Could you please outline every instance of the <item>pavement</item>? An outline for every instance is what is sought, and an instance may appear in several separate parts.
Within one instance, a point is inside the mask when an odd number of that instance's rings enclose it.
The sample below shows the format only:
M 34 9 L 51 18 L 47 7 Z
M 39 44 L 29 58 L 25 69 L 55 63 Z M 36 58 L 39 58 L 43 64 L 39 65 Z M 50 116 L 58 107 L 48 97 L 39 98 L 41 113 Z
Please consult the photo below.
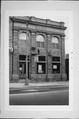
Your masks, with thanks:
M 29 91 L 33 91 L 39 89 L 41 90 L 39 91 L 43 90 L 42 91 L 48 90 L 48 88 L 53 89 L 62 88 L 60 87 L 64 88 L 68 88 L 69 86 L 69 82 L 67 81 L 58 81 L 56 82 L 39 82 L 29 83 L 28 85 L 24 85 L 26 84 L 21 82 L 15 83 L 10 83 L 9 87 L 10 91 L 9 89 L 10 93 L 11 93 L 15 91 L 15 92 L 20 91 L 26 90 Z

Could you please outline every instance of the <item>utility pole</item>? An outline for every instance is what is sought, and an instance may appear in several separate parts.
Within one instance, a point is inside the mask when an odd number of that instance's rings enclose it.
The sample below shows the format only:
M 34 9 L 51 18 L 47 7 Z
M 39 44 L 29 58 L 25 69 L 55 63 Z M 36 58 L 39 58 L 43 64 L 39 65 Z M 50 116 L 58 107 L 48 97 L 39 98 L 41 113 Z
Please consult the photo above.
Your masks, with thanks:
M 46 68 L 46 80 L 48 83 L 48 34 L 46 34 L 46 59 L 47 60 L 46 63 L 47 61 L 46 65 L 47 63 Z
M 28 42 L 26 38 L 26 74 L 25 85 L 28 85 L 29 84 L 28 79 L 28 60 L 27 49 L 28 51 L 27 42 Z M 28 31 L 28 21 L 26 24 L 26 28 Z M 26 37 L 27 37 L 27 36 L 26 35 Z

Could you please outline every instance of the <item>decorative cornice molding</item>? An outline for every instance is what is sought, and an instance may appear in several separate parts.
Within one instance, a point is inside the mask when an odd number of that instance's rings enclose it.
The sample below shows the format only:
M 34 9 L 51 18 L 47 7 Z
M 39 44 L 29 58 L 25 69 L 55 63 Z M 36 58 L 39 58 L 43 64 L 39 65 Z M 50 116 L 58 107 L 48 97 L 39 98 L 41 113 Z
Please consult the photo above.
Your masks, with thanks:
M 45 23 L 44 22 L 43 23 L 42 22 L 39 22 L 37 20 L 36 21 L 34 21 L 30 19 L 31 17 L 29 19 L 22 19 L 17 17 L 11 17 L 10 20 L 14 21 L 14 22 L 18 22 L 18 23 L 24 23 L 24 24 L 27 24 L 27 23 L 32 25 L 40 25 L 40 26 L 50 27 L 50 28 L 62 29 L 62 30 L 66 30 L 67 27 L 64 26 L 64 22 L 57 22 L 58 24 L 57 25 L 55 21 L 51 21 L 51 20 L 45 20 L 46 22 Z M 51 22 L 53 22 L 53 24 Z M 38 20 L 39 20 L 39 19 Z M 43 19 L 44 20 L 44 19 Z

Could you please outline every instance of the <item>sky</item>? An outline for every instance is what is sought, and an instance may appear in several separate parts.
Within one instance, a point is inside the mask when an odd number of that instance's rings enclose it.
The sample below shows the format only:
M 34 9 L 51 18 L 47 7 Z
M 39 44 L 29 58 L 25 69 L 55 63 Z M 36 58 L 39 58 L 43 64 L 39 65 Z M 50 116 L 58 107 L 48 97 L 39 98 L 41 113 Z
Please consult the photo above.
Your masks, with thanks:
M 65 52 L 66 54 L 69 53 L 69 17 L 68 17 L 68 13 L 64 11 L 47 11 L 45 10 L 45 11 L 42 11 L 42 10 L 37 10 L 37 11 L 33 10 L 32 11 L 28 10 L 26 11 L 26 16 L 34 16 L 38 18 L 49 19 L 53 21 L 64 22 L 66 27 L 68 28 L 65 30 L 65 34 L 66 36 L 65 36 Z M 23 16 L 25 16 L 25 14 L 24 15 L 22 14 Z M 20 15 L 21 15 L 21 14 Z

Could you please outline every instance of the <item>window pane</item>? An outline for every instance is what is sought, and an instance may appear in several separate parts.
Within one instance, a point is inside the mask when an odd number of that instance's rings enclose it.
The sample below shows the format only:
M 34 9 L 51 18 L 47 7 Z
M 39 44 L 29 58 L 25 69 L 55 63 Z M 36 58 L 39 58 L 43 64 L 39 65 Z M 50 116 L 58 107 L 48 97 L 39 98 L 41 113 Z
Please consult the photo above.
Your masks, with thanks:
M 19 35 L 19 39 L 22 40 L 26 40 L 26 33 L 22 33 Z
M 55 43 L 52 43 L 52 48 L 55 49 Z
M 58 57 L 54 56 L 53 58 L 52 56 L 52 61 L 60 61 L 60 57 Z
M 41 47 L 44 48 L 44 42 L 41 42 Z
M 40 47 L 40 43 L 41 42 L 37 41 L 37 47 Z
M 52 66 L 52 70 L 54 74 L 59 73 L 60 73 L 60 63 L 53 63 Z
M 58 43 L 58 38 L 54 37 L 52 37 L 52 43 Z
M 46 64 L 44 63 L 37 63 L 37 73 L 40 74 L 45 74 L 46 72 Z
M 56 44 L 56 49 L 59 49 L 59 44 Z
M 39 61 L 45 61 L 45 56 L 39 56 Z
M 19 60 L 26 60 L 26 55 L 19 55 Z
M 38 35 L 36 38 L 36 41 L 44 42 L 44 37 L 42 35 Z

